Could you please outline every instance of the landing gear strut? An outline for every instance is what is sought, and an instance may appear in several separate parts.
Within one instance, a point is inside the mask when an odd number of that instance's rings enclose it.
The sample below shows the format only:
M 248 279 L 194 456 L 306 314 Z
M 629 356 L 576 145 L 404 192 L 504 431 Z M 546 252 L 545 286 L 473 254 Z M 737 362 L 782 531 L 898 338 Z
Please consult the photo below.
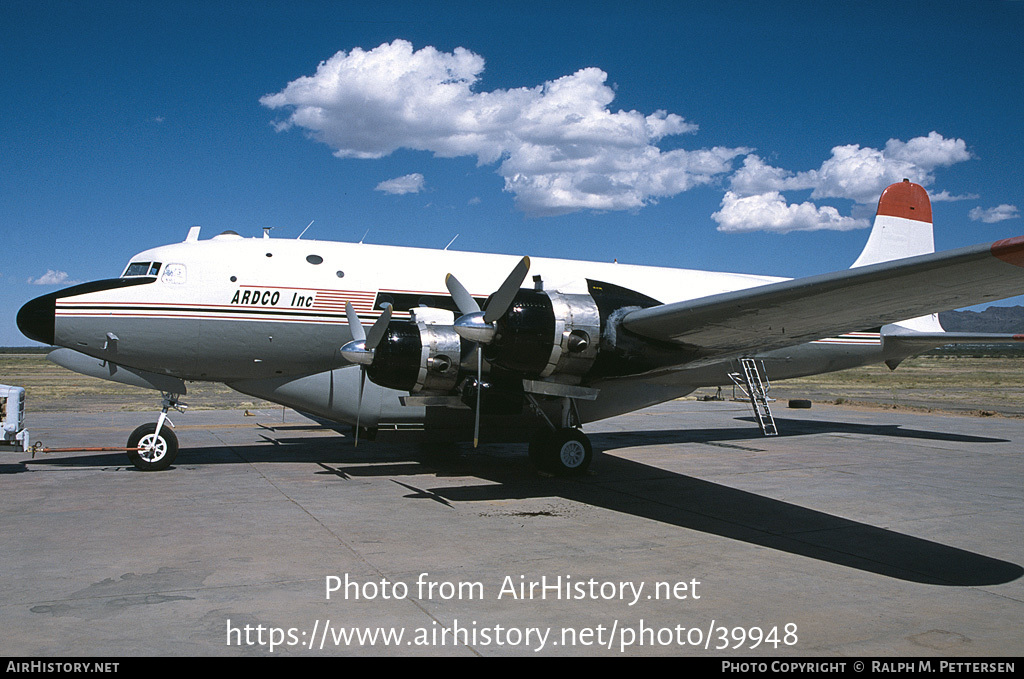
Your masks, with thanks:
M 171 407 L 182 413 L 187 406 L 177 400 L 178 394 L 163 393 L 163 403 L 161 413 L 157 422 L 141 425 L 132 432 L 127 443 L 129 461 L 140 471 L 158 471 L 166 469 L 173 463 L 179 449 L 177 437 L 170 428 L 174 426 L 167 416 L 167 412 Z M 164 427 L 165 423 L 171 427 Z
M 529 445 L 529 457 L 538 470 L 560 476 L 577 476 L 585 473 L 593 460 L 593 449 L 588 437 L 579 429 L 580 421 L 574 398 L 562 398 L 562 427 L 556 427 L 540 408 L 535 399 L 528 394 L 529 400 L 550 428 L 539 431 Z

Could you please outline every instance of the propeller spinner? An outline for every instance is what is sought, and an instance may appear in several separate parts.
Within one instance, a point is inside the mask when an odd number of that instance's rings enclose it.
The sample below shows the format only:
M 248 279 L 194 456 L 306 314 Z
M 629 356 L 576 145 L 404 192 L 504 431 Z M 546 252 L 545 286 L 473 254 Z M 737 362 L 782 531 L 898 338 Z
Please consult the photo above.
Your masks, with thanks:
M 462 315 L 454 323 L 455 330 L 462 338 L 482 344 L 489 344 L 493 339 L 496 331 L 495 322 L 507 312 L 527 275 L 530 265 L 529 257 L 523 257 L 501 285 L 490 297 L 483 312 L 466 289 L 451 273 L 446 276 L 446 285 Z

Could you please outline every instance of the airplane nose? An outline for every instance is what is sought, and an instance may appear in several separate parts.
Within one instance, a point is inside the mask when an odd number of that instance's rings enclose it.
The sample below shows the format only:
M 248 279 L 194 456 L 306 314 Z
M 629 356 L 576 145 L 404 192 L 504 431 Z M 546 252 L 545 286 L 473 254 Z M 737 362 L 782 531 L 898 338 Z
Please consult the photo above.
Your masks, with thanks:
M 54 345 L 55 323 L 55 303 L 56 295 L 51 293 L 29 301 L 19 310 L 16 320 L 18 328 L 27 337 L 38 342 L 50 345 Z

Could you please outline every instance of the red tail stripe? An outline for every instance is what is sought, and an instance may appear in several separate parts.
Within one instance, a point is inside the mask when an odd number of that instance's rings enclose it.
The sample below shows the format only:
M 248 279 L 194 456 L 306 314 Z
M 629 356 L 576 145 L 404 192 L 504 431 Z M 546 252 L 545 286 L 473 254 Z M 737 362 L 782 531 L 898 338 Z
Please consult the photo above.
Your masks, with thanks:
M 899 217 L 924 222 L 932 223 L 932 214 L 930 202 L 926 191 L 922 186 L 908 181 L 891 184 L 883 192 L 879 201 L 877 215 L 883 215 Z

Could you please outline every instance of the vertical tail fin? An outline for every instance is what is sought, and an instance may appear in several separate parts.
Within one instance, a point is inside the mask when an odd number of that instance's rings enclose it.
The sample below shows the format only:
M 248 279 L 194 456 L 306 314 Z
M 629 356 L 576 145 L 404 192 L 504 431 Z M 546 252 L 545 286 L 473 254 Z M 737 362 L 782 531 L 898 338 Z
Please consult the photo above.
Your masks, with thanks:
M 905 180 L 888 186 L 881 195 L 873 227 L 867 243 L 852 268 L 934 252 L 934 244 L 931 205 L 926 190 L 920 185 Z
M 934 252 L 933 222 L 930 201 L 926 189 L 904 178 L 903 182 L 892 184 L 882 192 L 872 230 L 864 249 L 851 268 L 859 267 Z M 928 316 L 902 321 L 896 324 L 899 328 L 888 327 L 891 332 L 903 329 L 919 332 L 943 332 L 936 313 Z

